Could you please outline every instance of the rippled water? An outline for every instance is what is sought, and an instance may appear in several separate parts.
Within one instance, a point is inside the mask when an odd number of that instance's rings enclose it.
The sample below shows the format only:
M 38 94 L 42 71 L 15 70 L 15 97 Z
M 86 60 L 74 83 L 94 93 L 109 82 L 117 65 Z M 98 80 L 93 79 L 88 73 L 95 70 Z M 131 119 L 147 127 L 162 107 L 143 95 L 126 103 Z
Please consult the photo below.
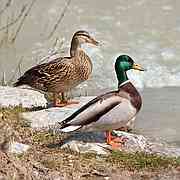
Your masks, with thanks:
M 136 123 L 136 130 L 141 134 L 143 134 L 156 139 L 163 140 L 169 143 L 175 144 L 180 146 L 180 102 L 178 97 L 179 97 L 180 88 L 171 87 L 168 87 L 164 88 L 150 88 L 146 89 L 142 92 L 143 100 L 143 106 L 140 113 L 138 115 Z
M 62 21 L 52 37 L 49 39 L 47 38 L 62 11 L 66 1 L 61 0 L 44 0 L 42 1 L 36 1 L 30 13 L 26 18 L 21 30 L 14 44 L 8 43 L 2 43 L 2 40 L 8 33 L 9 41 L 17 30 L 18 24 L 16 24 L 9 29 L 7 33 L 0 31 L 0 77 L 5 72 L 7 82 L 11 79 L 15 80 L 19 75 L 16 68 L 19 61 L 22 59 L 21 66 L 21 73 L 38 62 L 46 55 L 54 50 L 63 55 L 68 53 L 72 34 L 79 29 L 83 29 L 87 30 L 95 36 L 97 40 L 101 41 L 102 46 L 97 48 L 93 47 L 83 46 L 91 57 L 94 65 L 93 72 L 91 79 L 80 86 L 90 92 L 90 87 L 96 89 L 113 88 L 117 87 L 117 83 L 113 67 L 114 62 L 117 56 L 121 54 L 128 54 L 133 57 L 136 62 L 142 64 L 147 70 L 147 72 L 128 72 L 129 76 L 137 86 L 143 89 L 169 86 L 180 86 L 180 0 L 161 0 L 157 1 L 147 0 L 115 0 L 111 1 L 93 0 L 89 1 L 79 0 L 73 0 L 70 5 Z M 168 106 L 160 106 L 162 102 L 174 103 L 168 97 L 167 91 L 162 91 L 163 95 L 162 99 L 158 99 L 159 95 L 152 93 L 153 98 L 146 93 L 146 103 L 139 121 L 138 127 L 148 131 L 148 127 L 151 133 L 160 132 L 163 120 L 167 123 L 164 127 L 172 126 L 178 133 L 178 117 L 174 117 Z M 8 8 L 6 13 L 0 15 L 0 28 L 8 22 L 8 17 L 11 18 L 18 15 L 23 5 L 32 1 L 26 0 L 22 2 L 15 0 L 10 8 Z M 158 118 L 153 116 L 154 107 L 167 108 L 166 112 L 162 111 L 158 114 Z M 175 114 L 179 116 L 178 111 L 179 105 L 177 102 Z M 4 6 L 6 1 L 2 0 L 0 5 L 0 9 Z M 175 91 L 174 99 L 178 98 L 178 91 Z M 172 124 L 168 124 L 171 118 L 175 119 Z M 176 132 L 175 137 L 180 137 Z M 156 126 L 155 121 L 160 122 Z M 148 123 L 145 124 L 144 117 Z M 167 119 L 167 114 L 171 115 Z M 156 131 L 152 128 L 157 127 Z M 57 38 L 57 44 L 54 43 Z M 168 131 L 162 135 L 165 136 Z M 154 88 L 153 92 L 157 92 Z M 154 121 L 150 121 L 152 117 Z M 61 46 L 61 41 L 64 44 Z
M 137 62 L 142 64 L 149 70 L 145 73 L 130 72 L 129 74 L 139 87 L 145 87 L 180 86 L 180 27 L 180 1 L 176 0 L 162 0 L 158 1 L 142 0 L 131 0 L 125 1 L 121 0 L 107 1 L 93 1 L 73 0 L 71 3 L 68 10 L 54 35 L 51 39 L 47 38 L 62 11 L 66 1 L 55 0 L 51 1 L 44 0 L 42 1 L 36 1 L 25 21 L 18 37 L 14 44 L 2 45 L 0 49 L 0 71 L 5 71 L 7 80 L 11 77 L 20 59 L 23 58 L 21 70 L 23 71 L 35 63 L 52 49 L 56 38 L 60 38 L 55 48 L 60 53 L 62 48 L 67 55 L 72 34 L 79 29 L 85 29 L 91 32 L 98 40 L 102 42 L 103 46 L 96 48 L 86 47 L 87 51 L 91 56 L 94 64 L 94 69 L 92 79 L 88 82 L 99 87 L 103 88 L 116 86 L 115 76 L 113 66 L 115 59 L 119 54 L 126 53 L 133 57 Z M 12 5 L 5 14 L 1 15 L 1 27 L 7 23 L 7 17 L 17 16 L 23 5 L 31 1 L 27 0 L 23 2 L 18 1 L 14 1 Z M 10 38 L 17 29 L 18 24 L 9 28 L 9 34 Z M 4 37 L 4 32 L 0 30 L 0 37 Z M 64 42 L 63 47 L 59 47 L 61 41 Z M 0 7 L 3 8 L 3 2 Z

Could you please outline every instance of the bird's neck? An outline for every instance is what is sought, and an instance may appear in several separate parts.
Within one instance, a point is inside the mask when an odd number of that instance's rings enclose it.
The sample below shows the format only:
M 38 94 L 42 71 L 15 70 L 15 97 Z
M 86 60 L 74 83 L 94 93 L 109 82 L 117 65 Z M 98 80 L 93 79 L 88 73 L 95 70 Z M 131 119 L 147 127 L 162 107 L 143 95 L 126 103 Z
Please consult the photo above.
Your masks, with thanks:
M 71 42 L 70 55 L 71 57 L 78 56 L 79 52 L 81 49 L 81 44 L 80 44 L 78 39 L 77 38 L 73 38 Z
M 122 86 L 120 85 L 122 84 L 128 80 L 128 79 L 127 75 L 125 71 L 119 71 L 117 72 L 118 86 Z

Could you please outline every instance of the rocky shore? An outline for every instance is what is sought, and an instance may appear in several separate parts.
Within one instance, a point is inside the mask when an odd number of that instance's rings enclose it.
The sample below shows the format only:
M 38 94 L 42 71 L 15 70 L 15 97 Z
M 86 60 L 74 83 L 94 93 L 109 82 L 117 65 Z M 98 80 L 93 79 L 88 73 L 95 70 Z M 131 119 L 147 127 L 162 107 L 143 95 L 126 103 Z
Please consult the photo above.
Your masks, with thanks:
M 156 175 L 149 174 L 144 169 L 139 172 L 136 167 L 133 169 L 133 173 L 126 168 L 121 172 L 117 170 L 117 164 L 126 163 L 129 161 L 129 155 L 126 155 L 126 159 L 121 159 L 125 157 L 123 153 L 130 153 L 130 159 L 135 158 L 137 164 L 140 162 L 139 157 L 146 157 L 142 160 L 146 162 L 144 168 L 149 167 L 146 161 L 146 158 L 154 163 L 154 156 L 165 158 L 164 164 L 168 169 L 170 164 L 173 168 L 173 172 L 167 171 L 166 176 L 168 177 L 173 175 L 175 179 L 179 179 L 178 160 L 180 156 L 180 147 L 170 146 L 164 142 L 154 141 L 149 137 L 145 137 L 141 134 L 129 133 L 121 131 L 113 131 L 119 136 L 126 138 L 126 140 L 119 151 L 120 154 L 113 156 L 113 162 L 109 163 L 115 167 L 117 173 L 108 172 L 106 164 L 104 161 L 108 161 L 107 158 L 112 158 L 113 151 L 110 146 L 106 145 L 104 134 L 99 132 L 89 133 L 76 133 L 69 135 L 61 134 L 58 130 L 57 122 L 60 122 L 93 97 L 78 97 L 80 104 L 76 105 L 72 105 L 62 108 L 47 108 L 48 102 L 42 93 L 29 89 L 25 89 L 2 86 L 0 88 L 0 110 L 1 124 L 0 138 L 2 162 L 6 168 L 8 159 L 11 159 L 12 165 L 17 171 L 18 167 L 23 175 L 24 172 L 24 178 L 30 179 L 33 177 L 45 179 L 57 179 L 55 178 L 65 179 L 69 178 L 67 167 L 65 167 L 63 163 L 61 167 L 66 169 L 64 173 L 68 176 L 67 177 L 60 175 L 60 170 L 55 167 L 59 167 L 58 161 L 62 163 L 64 157 L 59 161 L 51 158 L 59 154 L 66 156 L 69 162 L 74 165 L 74 163 L 80 163 L 79 160 L 73 160 L 80 156 L 83 162 L 83 166 L 85 165 L 85 161 L 91 161 L 88 157 L 92 157 L 92 164 L 97 168 L 89 172 L 86 171 L 85 176 L 90 177 L 103 177 L 103 179 L 112 179 L 118 176 L 119 177 L 133 179 L 131 178 L 137 179 L 143 176 L 147 173 L 147 177 L 151 180 L 151 175 L 154 179 Z M 103 173 L 96 167 L 98 160 L 103 155 L 102 165 L 106 169 Z M 25 166 L 23 172 L 20 164 L 26 160 Z M 42 164 L 42 161 L 37 159 L 45 152 Z M 29 167 L 31 169 L 31 178 L 27 175 L 28 169 Z M 79 177 L 83 178 L 83 173 L 80 173 L 78 168 Z M 41 106 L 42 110 L 34 110 L 35 108 L 39 109 Z M 36 157 L 38 162 L 41 161 L 41 163 L 36 164 Z M 40 176 L 40 169 L 44 172 Z M 119 159 L 118 163 L 116 162 L 115 158 Z M 53 156 L 49 159 L 50 153 Z M 137 155 L 137 153 L 142 153 L 142 155 Z M 0 173 L 1 177 L 6 177 Z M 134 166 L 132 161 L 131 163 L 132 167 Z M 3 167 L 0 167 L 2 170 L 4 173 Z M 158 167 L 156 171 L 160 171 Z M 37 176 L 32 173 L 39 174 Z M 32 162 L 27 162 L 32 159 Z

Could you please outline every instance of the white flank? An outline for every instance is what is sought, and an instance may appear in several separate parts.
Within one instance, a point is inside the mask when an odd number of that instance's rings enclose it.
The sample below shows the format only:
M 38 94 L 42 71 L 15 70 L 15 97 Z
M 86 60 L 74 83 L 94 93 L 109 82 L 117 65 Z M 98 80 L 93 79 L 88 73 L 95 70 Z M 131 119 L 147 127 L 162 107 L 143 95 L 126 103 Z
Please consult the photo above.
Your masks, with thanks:
M 80 126 L 69 126 L 60 130 L 63 132 L 65 132 L 65 133 L 74 131 L 82 127 Z
M 84 124 L 84 121 L 88 120 L 86 119 L 91 119 L 91 117 L 93 117 L 98 114 L 109 106 L 110 106 L 116 102 L 120 104 L 123 99 L 124 98 L 117 96 L 112 96 L 106 99 L 103 99 L 103 98 L 95 103 L 89 106 L 89 107 L 79 114 L 69 122 L 72 124 L 74 123 L 78 124 L 82 124 L 80 123 Z

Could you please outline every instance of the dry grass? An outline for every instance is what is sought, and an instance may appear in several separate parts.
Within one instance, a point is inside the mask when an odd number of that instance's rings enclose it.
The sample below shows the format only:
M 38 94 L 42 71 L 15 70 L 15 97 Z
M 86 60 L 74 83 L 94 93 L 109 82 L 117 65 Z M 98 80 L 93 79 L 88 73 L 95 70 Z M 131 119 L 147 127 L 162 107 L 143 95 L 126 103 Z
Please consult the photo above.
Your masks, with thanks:
M 170 158 L 152 155 L 147 155 L 142 153 L 130 154 L 122 152 L 114 152 L 109 156 L 101 156 L 93 154 L 80 154 L 73 152 L 68 149 L 64 150 L 60 149 L 60 145 L 67 136 L 58 135 L 54 135 L 47 132 L 37 132 L 31 129 L 28 123 L 19 119 L 19 112 L 28 111 L 26 109 L 18 107 L 14 109 L 0 109 L 0 139 L 1 147 L 0 156 L 1 160 L 0 171 L 0 176 L 2 176 L 11 179 L 15 176 L 15 179 L 52 179 L 56 177 L 62 177 L 65 179 L 102 179 L 110 177 L 115 179 L 119 178 L 132 179 L 148 179 L 157 178 L 157 176 L 162 177 L 165 175 L 170 178 L 175 177 L 176 179 L 180 178 L 180 174 L 178 170 L 180 166 L 180 158 Z M 7 141 L 11 141 L 12 139 L 31 145 L 31 149 L 26 153 L 20 156 L 8 154 L 2 149 L 2 144 Z

